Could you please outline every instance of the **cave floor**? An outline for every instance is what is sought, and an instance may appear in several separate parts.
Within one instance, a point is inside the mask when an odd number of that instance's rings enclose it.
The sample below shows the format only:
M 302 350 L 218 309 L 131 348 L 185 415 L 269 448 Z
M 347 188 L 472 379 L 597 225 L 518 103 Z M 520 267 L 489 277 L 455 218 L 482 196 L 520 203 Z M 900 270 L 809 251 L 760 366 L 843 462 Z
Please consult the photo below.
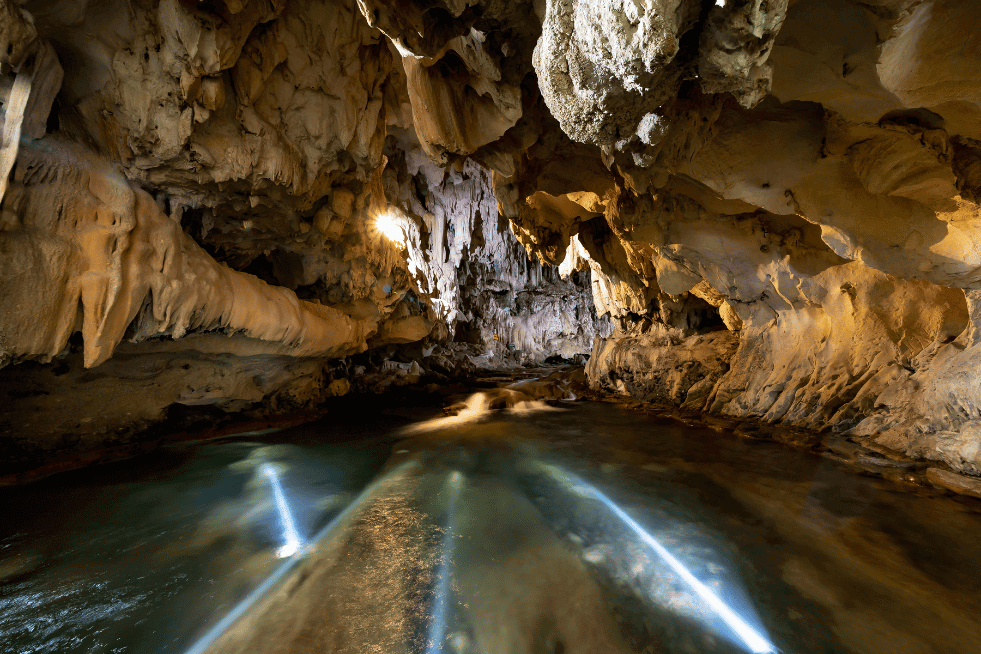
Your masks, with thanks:
M 817 454 L 657 419 L 608 403 L 523 404 L 497 413 L 471 409 L 451 418 L 381 406 L 277 431 L 171 445 L 145 456 L 58 475 L 24 486 L 0 489 L 0 640 L 10 652 L 447 652 L 462 653 L 655 652 L 979 652 L 981 643 L 981 501 L 911 491 Z

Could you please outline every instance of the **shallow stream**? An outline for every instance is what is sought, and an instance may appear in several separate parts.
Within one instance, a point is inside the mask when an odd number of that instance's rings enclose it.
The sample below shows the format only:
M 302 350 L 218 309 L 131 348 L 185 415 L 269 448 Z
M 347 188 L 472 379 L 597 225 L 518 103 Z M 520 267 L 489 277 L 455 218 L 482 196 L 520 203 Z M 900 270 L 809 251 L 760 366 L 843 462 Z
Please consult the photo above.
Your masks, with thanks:
M 59 475 L 21 487 L 0 489 L 0 651 L 22 653 L 269 653 L 344 652 L 494 654 L 801 652 L 981 653 L 981 502 L 909 491 L 816 455 L 656 419 L 606 403 L 526 404 L 506 411 L 482 412 L 477 402 L 457 418 L 425 421 L 395 412 L 326 419 L 285 430 L 176 445 L 143 457 Z

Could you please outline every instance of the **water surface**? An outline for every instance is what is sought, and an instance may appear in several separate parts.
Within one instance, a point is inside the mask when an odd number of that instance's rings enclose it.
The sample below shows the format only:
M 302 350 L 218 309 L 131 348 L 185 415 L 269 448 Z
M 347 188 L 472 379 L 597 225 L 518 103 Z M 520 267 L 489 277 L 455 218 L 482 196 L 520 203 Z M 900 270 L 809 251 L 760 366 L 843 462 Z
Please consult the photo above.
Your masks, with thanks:
M 816 455 L 662 421 L 609 404 L 584 402 L 495 412 L 470 411 L 463 419 L 429 422 L 380 412 L 345 420 L 331 418 L 283 431 L 173 446 L 152 455 L 53 477 L 27 486 L 0 490 L 0 640 L 10 652 L 122 653 L 339 652 L 567 653 L 578 652 L 981 652 L 981 503 L 903 489 Z M 300 542 L 289 549 L 289 523 Z

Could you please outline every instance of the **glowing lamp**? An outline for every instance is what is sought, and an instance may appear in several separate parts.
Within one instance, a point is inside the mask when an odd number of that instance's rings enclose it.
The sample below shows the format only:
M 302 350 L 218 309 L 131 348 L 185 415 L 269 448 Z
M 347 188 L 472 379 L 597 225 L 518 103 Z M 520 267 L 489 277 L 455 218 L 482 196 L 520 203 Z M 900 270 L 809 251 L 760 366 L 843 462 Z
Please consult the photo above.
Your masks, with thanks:
M 393 212 L 385 212 L 376 217 L 375 222 L 375 227 L 387 238 L 395 243 L 404 244 L 407 239 L 406 230 L 403 220 Z

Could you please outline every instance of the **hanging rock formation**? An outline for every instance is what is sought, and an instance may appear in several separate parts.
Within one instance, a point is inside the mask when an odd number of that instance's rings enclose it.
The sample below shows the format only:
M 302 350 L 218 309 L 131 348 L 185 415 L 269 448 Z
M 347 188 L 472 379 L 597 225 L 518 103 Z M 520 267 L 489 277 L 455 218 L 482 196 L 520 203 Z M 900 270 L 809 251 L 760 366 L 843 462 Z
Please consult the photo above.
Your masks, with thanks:
M 359 356 L 384 360 L 404 348 L 399 365 L 425 372 L 434 346 L 468 352 L 476 365 L 504 365 L 593 351 L 587 370 L 594 388 L 696 409 L 845 433 L 866 443 L 945 463 L 959 474 L 981 473 L 981 398 L 976 384 L 981 253 L 981 6 L 964 0 L 643 0 L 437 1 L 115 0 L 109 3 L 27 1 L 0 7 L 3 125 L 0 160 L 3 188 L 0 227 L 0 363 L 24 413 L 55 411 L 55 370 L 66 364 L 76 393 L 87 373 L 121 377 L 150 360 L 188 365 L 185 376 L 145 372 L 159 390 L 87 430 L 66 421 L 8 418 L 8 427 L 53 435 L 147 424 L 177 404 L 306 406 L 345 389 Z M 391 243 L 374 225 L 380 214 L 395 222 L 403 238 Z
M 568 281 L 528 257 L 498 214 L 490 171 L 472 163 L 446 168 L 432 141 L 446 126 L 425 130 L 427 115 L 418 111 L 421 68 L 412 69 L 350 2 L 233 2 L 210 4 L 166 0 L 89 6 L 82 2 L 3 4 L 4 124 L 0 160 L 5 172 L 0 247 L 0 386 L 8 401 L 0 416 L 7 459 L 38 462 L 52 449 L 79 450 L 126 443 L 179 406 L 208 406 L 258 417 L 309 408 L 370 378 L 357 372 L 374 365 L 384 382 L 410 383 L 424 372 L 451 374 L 456 367 L 499 366 L 589 351 L 597 331 L 607 334 L 590 301 L 588 279 L 578 272 Z M 476 112 L 461 125 L 472 128 L 502 116 L 496 139 L 521 115 L 521 89 L 502 84 L 496 99 L 506 107 Z M 467 37 L 455 40 L 458 55 L 479 67 L 491 87 L 500 79 Z M 381 214 L 396 214 L 404 225 L 404 242 L 390 242 L 375 225 Z M 422 343 L 396 357 L 416 364 L 385 361 L 402 347 Z M 487 142 L 478 140 L 450 148 L 455 154 Z M 461 113 L 450 106 L 441 118 L 454 121 Z

